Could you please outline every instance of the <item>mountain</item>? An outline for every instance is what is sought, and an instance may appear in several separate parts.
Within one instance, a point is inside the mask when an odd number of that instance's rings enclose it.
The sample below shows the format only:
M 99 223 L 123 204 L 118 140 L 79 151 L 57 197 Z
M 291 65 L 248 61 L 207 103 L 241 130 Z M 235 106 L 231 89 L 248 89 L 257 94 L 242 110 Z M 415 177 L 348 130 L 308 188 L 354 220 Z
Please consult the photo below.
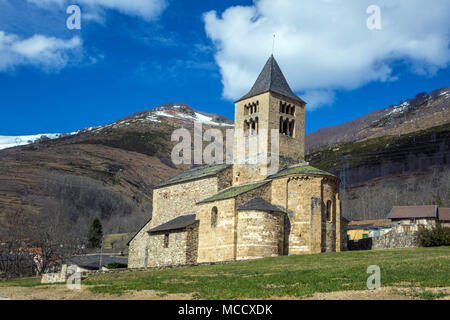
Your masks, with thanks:
M 415 98 L 408 100 L 397 105 L 392 105 L 387 108 L 378 110 L 352 121 L 331 127 L 321 129 L 311 133 L 306 136 L 305 147 L 307 153 L 311 153 L 323 147 L 329 147 L 344 143 L 365 140 L 385 136 L 401 135 L 445 124 L 450 122 L 450 110 L 449 106 L 450 92 L 449 86 L 429 93 L 418 93 Z
M 0 142 L 12 147 L 0 150 L 0 220 L 15 212 L 22 212 L 27 215 L 38 216 L 45 214 L 64 220 L 81 235 L 87 232 L 86 228 L 96 216 L 101 219 L 105 233 L 133 232 L 152 216 L 152 190 L 154 186 L 186 169 L 189 165 L 175 166 L 171 160 L 171 151 L 176 142 L 171 140 L 172 131 L 179 128 L 187 128 L 192 134 L 194 121 L 203 122 L 203 129 L 214 128 L 224 131 L 233 128 L 233 121 L 222 116 L 198 111 L 183 103 L 174 103 L 139 112 L 109 124 L 87 128 L 69 134 L 39 135 L 26 138 L 16 137 L 1 138 Z M 313 132 L 306 136 L 307 161 L 319 168 L 333 172 L 342 179 L 341 196 L 344 215 L 351 219 L 357 219 L 385 217 L 393 205 L 437 203 L 450 206 L 450 172 L 448 162 L 450 158 L 450 128 L 449 87 L 427 94 L 423 93 L 397 105 L 376 111 L 351 122 Z
M 66 135 L 67 134 L 38 134 L 36 135 L 13 136 L 0 136 L 0 150 L 8 148 L 30 144 L 39 141 L 37 140 L 51 139 L 55 139 L 60 138 Z
M 45 213 L 68 216 L 73 226 L 81 229 L 95 217 L 101 218 L 105 233 L 134 231 L 151 216 L 152 196 L 153 186 L 179 173 L 186 165 L 176 167 L 171 160 L 171 151 L 174 144 L 171 140 L 173 130 L 184 127 L 192 131 L 194 121 L 202 122 L 204 130 L 211 128 L 222 130 L 233 128 L 233 121 L 222 116 L 197 111 L 184 103 L 168 104 L 134 114 L 110 124 L 83 129 L 71 134 L 47 135 L 36 135 L 31 138 L 4 138 L 5 145 L 28 144 L 0 150 L 0 219 L 8 214 L 20 211 L 30 215 L 38 216 Z
M 343 215 L 353 220 L 385 218 L 392 207 L 396 205 L 414 205 L 433 204 L 450 207 L 450 89 L 446 87 L 428 94 L 423 93 L 398 105 L 376 111 L 353 121 L 336 126 L 319 130 L 306 136 L 306 142 L 309 151 L 306 160 L 318 168 L 332 172 L 341 178 L 341 195 Z

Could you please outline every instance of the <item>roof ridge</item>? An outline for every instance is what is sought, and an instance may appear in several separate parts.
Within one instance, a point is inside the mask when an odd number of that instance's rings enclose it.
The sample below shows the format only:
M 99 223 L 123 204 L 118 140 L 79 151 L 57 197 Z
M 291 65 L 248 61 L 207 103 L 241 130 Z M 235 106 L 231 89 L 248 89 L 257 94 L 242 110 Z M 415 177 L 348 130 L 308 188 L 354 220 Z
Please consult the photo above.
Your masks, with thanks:
M 240 99 L 235 102 L 238 102 L 248 98 L 259 95 L 266 92 L 271 92 L 279 94 L 302 103 L 306 103 L 300 98 L 294 94 L 287 81 L 283 73 L 276 60 L 272 54 L 267 61 L 259 75 L 256 80 L 250 91 Z

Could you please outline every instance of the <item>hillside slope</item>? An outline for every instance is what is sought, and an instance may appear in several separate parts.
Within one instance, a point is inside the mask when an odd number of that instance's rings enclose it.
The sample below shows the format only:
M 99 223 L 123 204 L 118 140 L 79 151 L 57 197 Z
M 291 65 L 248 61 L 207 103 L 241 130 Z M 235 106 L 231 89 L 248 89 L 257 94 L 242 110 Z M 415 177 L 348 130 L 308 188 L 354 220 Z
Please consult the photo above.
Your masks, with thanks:
M 396 205 L 412 205 L 435 204 L 443 206 L 450 206 L 450 123 L 410 133 L 400 136 L 386 136 L 341 144 L 336 146 L 321 149 L 308 155 L 307 159 L 313 166 L 333 172 L 341 178 L 341 198 L 343 202 L 343 214 L 348 218 L 355 220 L 385 218 L 392 207 Z
M 323 147 L 329 147 L 344 143 L 357 141 L 385 136 L 396 135 L 401 135 L 445 124 L 450 122 L 450 87 L 444 87 L 429 94 L 425 93 L 417 94 L 415 98 L 406 101 L 397 105 L 375 111 L 355 120 L 335 126 L 324 128 L 308 134 L 306 137 L 306 149 L 307 153 L 311 153 Z
M 152 187 L 178 173 L 187 166 L 177 167 L 171 162 L 170 155 L 173 144 L 171 137 L 173 130 L 184 127 L 192 131 L 194 121 L 202 121 L 204 129 L 215 128 L 222 130 L 232 127 L 233 122 L 223 116 L 198 112 L 189 106 L 181 103 L 165 105 L 132 115 L 108 125 L 84 129 L 57 139 L 40 139 L 28 145 L 0 150 L 0 219 L 8 213 L 20 211 L 29 214 L 37 215 L 50 212 L 67 216 L 82 229 L 96 216 L 101 218 L 106 232 L 132 232 L 151 216 Z

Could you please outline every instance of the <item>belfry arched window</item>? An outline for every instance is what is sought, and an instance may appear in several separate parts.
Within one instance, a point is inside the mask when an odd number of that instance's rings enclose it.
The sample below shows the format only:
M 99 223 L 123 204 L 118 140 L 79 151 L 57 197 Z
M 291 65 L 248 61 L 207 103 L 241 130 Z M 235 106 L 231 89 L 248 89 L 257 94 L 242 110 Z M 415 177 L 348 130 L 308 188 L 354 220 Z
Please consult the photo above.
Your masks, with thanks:
M 289 133 L 288 131 L 289 134 L 287 134 L 291 137 L 294 137 L 294 134 L 295 122 L 293 119 L 289 124 L 289 131 L 288 129 Z

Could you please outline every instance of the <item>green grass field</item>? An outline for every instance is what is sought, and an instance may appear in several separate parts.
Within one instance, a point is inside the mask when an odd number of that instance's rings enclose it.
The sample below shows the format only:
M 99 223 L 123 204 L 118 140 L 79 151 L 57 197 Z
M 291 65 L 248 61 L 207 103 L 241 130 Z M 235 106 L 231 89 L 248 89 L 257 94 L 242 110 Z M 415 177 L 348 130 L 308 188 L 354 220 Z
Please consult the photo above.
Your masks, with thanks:
M 95 293 L 122 294 L 135 290 L 154 290 L 162 294 L 179 293 L 192 293 L 196 299 L 227 299 L 293 297 L 309 296 L 315 293 L 351 290 L 366 290 L 367 266 L 378 265 L 381 270 L 381 285 L 402 288 L 409 287 L 416 296 L 425 299 L 442 298 L 442 293 L 436 295 L 426 288 L 450 287 L 450 247 L 439 247 L 437 248 L 426 248 L 374 251 L 356 251 L 270 258 L 217 265 L 188 267 L 160 270 L 91 275 L 81 283 L 89 286 L 89 290 Z M 38 285 L 38 280 L 24 279 L 1 283 L 0 286 L 18 286 L 22 280 L 24 286 Z

